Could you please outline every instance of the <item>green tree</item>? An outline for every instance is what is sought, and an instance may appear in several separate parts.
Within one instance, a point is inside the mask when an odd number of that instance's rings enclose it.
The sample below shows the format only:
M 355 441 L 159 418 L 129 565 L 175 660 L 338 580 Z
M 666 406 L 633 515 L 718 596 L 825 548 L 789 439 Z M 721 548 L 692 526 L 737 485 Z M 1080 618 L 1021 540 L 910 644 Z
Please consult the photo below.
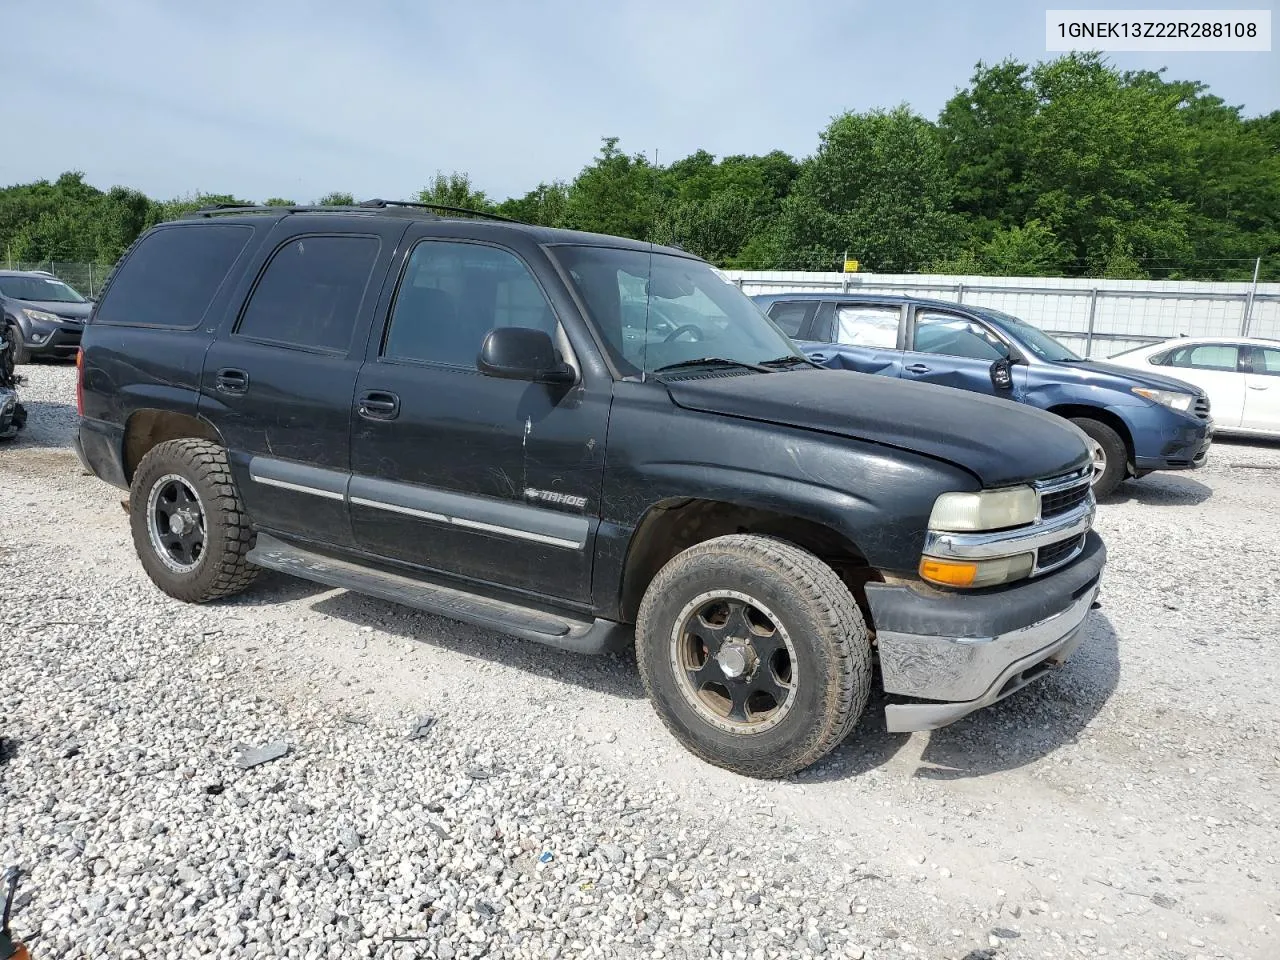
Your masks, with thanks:
M 349 206 L 354 205 L 355 201 L 353 195 L 347 192 L 332 192 L 323 196 L 314 202 L 316 206 Z
M 419 191 L 415 198 L 419 202 L 479 211 L 490 211 L 493 207 L 483 191 L 473 190 L 469 174 L 454 172 L 446 175 L 438 171 L 430 185 Z
M 239 199 L 230 194 L 196 193 L 175 198 L 153 206 L 149 216 L 151 223 L 164 222 L 182 217 L 205 207 L 224 205 L 252 205 L 251 201 Z
M 1185 175 L 1184 168 L 1188 162 L 1184 126 L 1176 111 L 1182 95 L 1139 77 L 1127 77 L 1111 69 L 1097 56 L 1072 54 L 1035 67 L 1031 75 L 1041 106 L 1032 124 L 1029 159 L 1038 191 L 1033 210 L 1093 273 L 1100 270 L 1115 251 L 1125 250 L 1134 261 L 1184 259 L 1190 252 L 1188 204 L 1174 196 L 1173 184 Z
M 710 261 L 723 264 L 735 257 L 751 237 L 754 224 L 752 201 L 741 193 L 726 191 L 702 200 L 675 200 L 660 208 L 650 238 L 658 243 L 675 244 Z
M 277 197 L 271 197 L 264 201 L 264 206 L 294 206 L 296 205 L 295 201 Z
M 495 212 L 513 219 L 528 223 L 551 227 L 564 227 L 567 222 L 568 200 L 568 185 L 560 181 L 549 183 L 541 183 L 523 196 L 506 200 L 496 206 Z
M 947 250 L 956 227 L 950 209 L 952 186 L 946 171 L 941 144 L 933 125 L 903 107 L 888 111 L 877 110 L 862 114 L 848 113 L 835 119 L 822 135 L 818 152 L 804 164 L 791 194 L 784 203 L 780 228 L 787 256 L 808 266 L 818 258 L 826 269 L 833 269 L 844 250 L 876 272 L 898 272 L 918 269 Z
M 776 226 L 783 202 L 799 173 L 799 165 L 788 154 L 777 150 L 763 156 L 730 156 L 718 161 L 707 151 L 699 151 L 669 165 L 659 172 L 660 199 L 652 238 L 666 242 L 675 241 L 719 264 L 734 265 L 745 251 L 750 258 L 768 258 L 777 246 Z
M 954 209 L 968 218 L 978 230 L 1024 223 L 1034 198 L 1033 185 L 1028 182 L 1029 151 L 1031 144 L 1031 125 L 1037 110 L 1036 93 L 1029 81 L 1029 67 L 1008 59 L 991 67 L 979 63 L 971 80 L 971 87 L 956 94 L 944 107 L 937 122 L 945 158 L 954 189 Z
M 114 263 L 134 240 L 149 224 L 152 213 L 153 202 L 141 192 L 118 186 L 110 189 L 97 202 L 97 214 L 94 220 L 94 255 L 86 259 L 100 263 Z
M 646 238 L 652 228 L 656 206 L 657 172 L 643 155 L 628 156 L 617 149 L 618 137 L 605 137 L 596 160 L 582 171 L 569 187 L 566 208 L 566 222 L 575 229 L 641 239 Z

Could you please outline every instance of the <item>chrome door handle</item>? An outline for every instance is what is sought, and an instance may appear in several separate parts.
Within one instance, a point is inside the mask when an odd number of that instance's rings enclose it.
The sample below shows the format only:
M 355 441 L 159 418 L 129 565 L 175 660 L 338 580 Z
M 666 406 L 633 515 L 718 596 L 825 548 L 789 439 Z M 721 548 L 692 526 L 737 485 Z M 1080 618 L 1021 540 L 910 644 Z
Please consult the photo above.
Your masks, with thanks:
M 915 363 L 904 367 L 905 371 L 914 374 L 923 374 L 931 372 L 931 368 L 923 363 Z
M 1265 390 L 1269 388 L 1269 385 L 1265 385 L 1247 384 L 1248 388 L 1254 390 Z

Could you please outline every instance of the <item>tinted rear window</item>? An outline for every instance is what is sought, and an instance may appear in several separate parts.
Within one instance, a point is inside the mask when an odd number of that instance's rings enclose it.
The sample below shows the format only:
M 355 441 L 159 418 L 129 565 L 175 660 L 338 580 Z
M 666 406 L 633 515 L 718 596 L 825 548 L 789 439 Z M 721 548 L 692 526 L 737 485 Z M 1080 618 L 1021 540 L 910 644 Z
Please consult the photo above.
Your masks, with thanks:
M 290 240 L 274 254 L 249 300 L 236 332 L 238 336 L 344 354 L 348 349 L 359 312 L 381 244 L 376 237 L 354 235 L 350 236 L 306 236 Z
M 161 327 L 194 328 L 200 324 L 214 296 L 252 235 L 252 228 L 244 225 L 217 224 L 160 229 L 143 238 L 111 280 L 104 298 L 97 308 L 95 322 Z

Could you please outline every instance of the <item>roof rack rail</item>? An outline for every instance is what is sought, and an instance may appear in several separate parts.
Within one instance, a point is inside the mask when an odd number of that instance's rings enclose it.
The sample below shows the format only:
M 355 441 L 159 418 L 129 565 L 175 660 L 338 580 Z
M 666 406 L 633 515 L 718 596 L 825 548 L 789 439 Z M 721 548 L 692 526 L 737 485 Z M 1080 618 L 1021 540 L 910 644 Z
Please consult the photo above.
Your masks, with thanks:
M 412 201 L 387 200 L 376 198 L 349 205 L 267 205 L 248 203 L 232 203 L 220 202 L 205 206 L 184 215 L 188 217 L 209 217 L 220 214 L 267 212 L 309 213 L 314 212 L 357 212 L 366 213 L 375 209 L 402 208 L 419 209 L 433 213 L 438 211 L 472 216 L 516 224 L 529 225 L 522 221 L 485 211 L 468 208 Z
M 369 208 L 403 207 L 467 214 L 510 223 L 524 224 L 525 222 L 491 212 L 462 207 L 414 201 L 386 200 L 379 198 L 359 202 L 356 207 Z

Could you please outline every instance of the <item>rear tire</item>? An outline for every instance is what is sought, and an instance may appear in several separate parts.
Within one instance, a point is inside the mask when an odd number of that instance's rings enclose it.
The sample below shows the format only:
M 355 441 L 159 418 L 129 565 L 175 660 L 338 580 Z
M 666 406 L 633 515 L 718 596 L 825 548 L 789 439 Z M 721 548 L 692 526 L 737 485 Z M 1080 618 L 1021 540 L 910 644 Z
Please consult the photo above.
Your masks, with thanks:
M 872 656 L 866 625 L 849 590 L 831 568 L 806 551 L 783 541 L 755 535 L 730 535 L 699 543 L 676 556 L 659 571 L 645 593 L 636 624 L 637 657 L 646 692 L 665 725 L 687 749 L 707 762 L 750 777 L 775 778 L 794 773 L 823 757 L 847 735 L 865 710 L 871 688 Z
M 225 449 L 207 440 L 190 438 L 160 443 L 144 456 L 133 477 L 129 503 L 131 532 L 138 556 L 149 577 L 165 593 L 182 601 L 200 603 L 239 593 L 255 580 L 260 570 L 244 560 L 255 538 L 233 480 Z
M 1097 446 L 1094 453 L 1094 475 L 1092 486 L 1096 498 L 1102 498 L 1112 493 L 1126 477 L 1128 454 L 1123 438 L 1107 424 L 1090 418 L 1072 418 L 1071 422 L 1089 436 Z

